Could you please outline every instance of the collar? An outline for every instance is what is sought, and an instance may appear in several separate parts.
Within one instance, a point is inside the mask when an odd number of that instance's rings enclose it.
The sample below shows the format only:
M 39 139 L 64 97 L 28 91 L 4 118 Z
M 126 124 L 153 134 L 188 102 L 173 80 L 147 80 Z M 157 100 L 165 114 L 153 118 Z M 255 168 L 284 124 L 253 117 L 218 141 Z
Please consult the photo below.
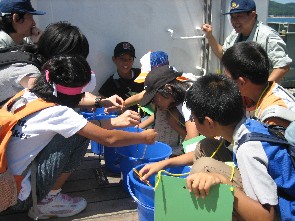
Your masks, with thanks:
M 247 117 L 243 117 L 241 120 L 236 126 L 233 133 L 233 143 L 232 141 L 233 147 L 233 152 L 236 153 L 237 151 L 237 147 L 238 145 L 237 141 L 241 138 L 244 133 L 248 132 L 247 128 L 244 126 L 242 125 L 247 121 Z
M 256 41 L 257 43 L 257 39 L 259 32 L 259 28 L 262 23 L 263 22 L 261 22 L 257 20 L 256 21 L 254 25 L 250 34 L 246 40 L 247 41 Z M 242 34 L 238 34 L 238 38 L 237 36 L 236 40 L 237 41 L 241 38 Z
M 118 72 L 116 71 L 113 76 L 113 79 L 116 80 L 117 80 L 121 78 Z M 135 78 L 134 77 L 134 72 L 131 68 L 132 78 L 131 79 Z

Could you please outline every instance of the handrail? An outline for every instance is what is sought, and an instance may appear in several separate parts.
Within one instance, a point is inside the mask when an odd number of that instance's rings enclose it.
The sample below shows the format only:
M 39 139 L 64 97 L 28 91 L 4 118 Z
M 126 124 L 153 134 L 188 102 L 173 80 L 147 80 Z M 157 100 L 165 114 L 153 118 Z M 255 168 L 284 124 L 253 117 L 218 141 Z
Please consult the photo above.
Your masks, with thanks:
M 190 36 L 178 37 L 174 37 L 174 31 L 175 30 L 171 29 L 166 30 L 170 33 L 170 37 L 174 40 L 180 40 L 195 39 L 203 39 L 205 38 L 205 34 L 201 35 Z M 201 30 L 201 28 L 197 27 L 196 26 L 196 30 Z

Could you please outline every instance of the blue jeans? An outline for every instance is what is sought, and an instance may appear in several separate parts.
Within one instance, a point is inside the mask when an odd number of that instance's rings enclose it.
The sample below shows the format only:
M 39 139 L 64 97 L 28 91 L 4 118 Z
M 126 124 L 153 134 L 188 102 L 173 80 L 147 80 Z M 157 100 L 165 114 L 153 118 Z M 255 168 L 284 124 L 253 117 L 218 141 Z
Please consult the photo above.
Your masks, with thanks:
M 36 157 L 37 169 L 37 183 L 36 185 L 38 202 L 45 198 L 54 185 L 59 176 L 63 173 L 71 173 L 80 166 L 83 160 L 87 150 L 89 143 L 88 139 L 79 135 L 74 135 L 68 138 L 64 138 L 62 135 L 57 134 L 43 149 Z M 32 198 L 31 194 L 25 201 L 18 200 L 17 204 L 11 207 L 6 211 L 2 213 L 8 213 L 18 211 L 25 211 L 30 209 L 32 205 Z

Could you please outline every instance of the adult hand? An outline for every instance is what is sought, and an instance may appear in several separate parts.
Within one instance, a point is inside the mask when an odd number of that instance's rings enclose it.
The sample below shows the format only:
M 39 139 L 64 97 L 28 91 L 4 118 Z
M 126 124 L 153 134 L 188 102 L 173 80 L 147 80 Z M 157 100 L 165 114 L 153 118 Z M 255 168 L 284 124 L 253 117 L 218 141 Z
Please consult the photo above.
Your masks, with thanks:
M 38 43 L 40 37 L 43 33 L 44 32 L 40 29 L 36 27 L 33 27 L 31 31 L 32 34 L 30 38 L 31 38 L 31 39 L 34 44 Z
M 120 97 L 117 95 L 113 95 L 113 96 L 101 100 L 101 106 L 105 107 L 105 112 L 108 113 L 116 111 L 121 110 L 124 108 L 124 100 Z
M 141 119 L 140 115 L 136 112 L 131 110 L 127 110 L 122 114 L 115 118 L 111 118 L 111 125 L 114 127 L 122 127 L 135 126 L 139 124 Z
M 212 26 L 208 24 L 203 24 L 201 29 L 202 29 L 205 34 L 207 38 L 212 36 Z
M 151 144 L 155 143 L 157 135 L 157 131 L 156 133 L 154 129 L 148 129 L 141 132 L 141 133 L 144 137 L 144 142 L 142 143 L 147 144 Z
M 166 163 L 164 162 L 166 162 L 164 159 L 163 161 L 155 162 L 156 163 L 146 164 L 139 172 L 139 173 L 142 177 L 143 182 L 144 181 L 147 180 L 150 176 L 158 172 L 166 167 Z

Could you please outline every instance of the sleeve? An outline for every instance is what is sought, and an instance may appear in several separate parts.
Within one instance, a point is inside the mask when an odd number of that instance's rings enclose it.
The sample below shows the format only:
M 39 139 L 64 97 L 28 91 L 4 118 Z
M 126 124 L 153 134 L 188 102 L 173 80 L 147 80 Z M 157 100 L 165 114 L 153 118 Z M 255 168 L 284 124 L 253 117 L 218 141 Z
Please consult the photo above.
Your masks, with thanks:
M 191 110 L 187 108 L 186 103 L 187 102 L 183 102 L 183 104 L 177 106 L 178 111 L 183 115 L 185 122 L 189 121 L 191 116 Z
M 15 64 L 11 65 L 15 67 L 14 72 L 17 76 L 16 83 L 19 84 L 22 79 L 27 76 L 32 77 L 37 77 L 41 74 L 38 68 L 35 66 L 31 64 L 23 63 L 17 63 Z
M 233 30 L 228 37 L 226 37 L 225 41 L 222 47 L 223 53 L 235 43 L 238 36 L 238 34 L 234 31 L 236 30 Z
M 51 130 L 55 132 L 60 134 L 66 138 L 70 137 L 75 134 L 80 130 L 86 125 L 88 121 L 81 115 L 76 112 L 72 109 L 65 106 L 56 106 L 48 108 L 42 110 L 44 116 L 51 116 L 46 120 L 46 124 L 47 130 Z
M 278 203 L 277 191 L 277 187 L 273 179 L 268 173 L 267 169 L 268 165 L 268 159 L 265 153 L 261 142 L 257 141 L 248 141 L 240 146 L 236 154 L 238 165 L 242 179 L 243 187 L 245 192 L 248 196 L 254 200 L 258 201 L 262 204 L 277 205 Z
M 267 52 L 273 68 L 278 68 L 286 66 L 291 64 L 292 63 L 292 59 L 288 56 L 287 51 L 286 43 L 283 40 L 276 32 L 271 30 L 267 38 Z

